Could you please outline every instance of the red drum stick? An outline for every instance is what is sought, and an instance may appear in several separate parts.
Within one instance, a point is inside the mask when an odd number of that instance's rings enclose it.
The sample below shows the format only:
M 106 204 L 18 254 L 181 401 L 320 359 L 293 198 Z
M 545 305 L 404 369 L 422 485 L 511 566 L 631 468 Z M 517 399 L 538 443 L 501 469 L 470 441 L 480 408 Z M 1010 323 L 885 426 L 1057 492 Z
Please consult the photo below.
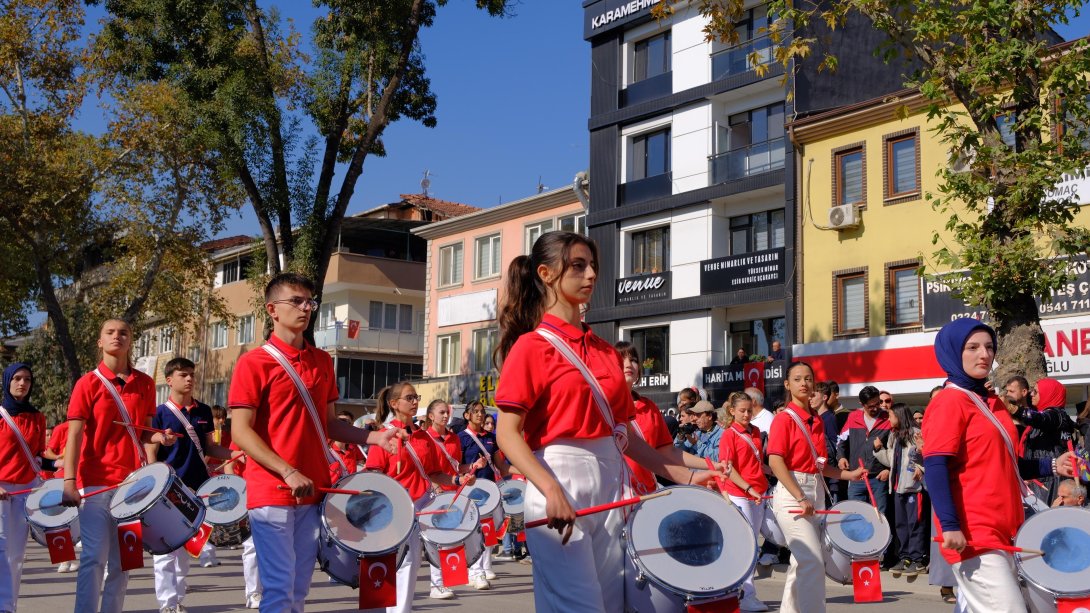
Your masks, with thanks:
M 998 545 L 982 545 L 972 542 L 967 542 L 965 546 L 981 549 L 992 549 L 1002 551 L 1017 553 L 1023 553 L 1039 555 L 1043 555 L 1046 553 L 1042 550 L 1012 546 Z M 934 537 L 933 541 L 941 544 L 943 541 L 941 537 Z
M 221 473 L 225 471 L 226 467 L 246 457 L 246 453 L 241 453 L 228 460 L 224 461 L 216 468 L 216 472 Z
M 81 499 L 85 499 L 117 488 L 126 483 L 122 482 L 111 486 L 105 487 L 103 489 L 92 492 L 88 494 L 81 495 Z
M 464 482 L 457 489 L 454 497 L 446 509 L 448 510 L 452 508 L 454 504 L 459 498 L 462 492 L 466 485 Z
M 444 514 L 449 511 L 450 507 L 443 509 L 417 512 L 416 515 L 418 516 L 433 515 Z
M 1075 449 L 1071 440 L 1067 440 L 1067 446 L 1068 450 L 1072 455 L 1071 461 L 1073 474 L 1073 478 L 1077 481 L 1079 480 L 1079 474 L 1078 465 L 1079 461 L 1078 457 L 1075 453 Z
M 580 517 L 610 510 L 621 507 L 637 504 L 643 501 L 668 495 L 671 493 L 669 489 L 662 491 L 638 497 L 630 498 L 610 503 L 589 507 L 576 511 L 576 517 Z M 548 517 L 525 523 L 526 529 L 544 526 L 549 522 Z
M 113 423 L 118 425 L 135 428 L 135 429 L 147 431 L 155 433 L 166 434 L 165 430 L 155 428 L 141 425 L 133 423 L 126 424 L 125 422 L 115 420 Z
M 25 494 L 32 492 L 36 488 L 28 488 L 24 489 L 10 492 L 6 492 L 8 496 L 15 496 Z
M 352 490 L 331 488 L 319 487 L 314 487 L 315 491 L 319 493 L 330 494 L 356 495 L 374 493 L 370 490 Z M 285 485 L 278 485 L 277 490 L 290 490 L 291 488 Z
M 838 510 L 816 510 L 812 512 L 816 515 L 828 515 L 843 514 L 843 512 Z M 801 514 L 804 512 L 800 509 L 794 509 L 787 511 L 791 514 Z
M 859 458 L 859 464 L 864 470 L 863 480 L 866 486 L 871 503 L 874 508 L 876 513 L 876 517 L 881 518 L 881 513 L 879 510 L 873 490 L 866 473 L 866 469 L 862 458 Z

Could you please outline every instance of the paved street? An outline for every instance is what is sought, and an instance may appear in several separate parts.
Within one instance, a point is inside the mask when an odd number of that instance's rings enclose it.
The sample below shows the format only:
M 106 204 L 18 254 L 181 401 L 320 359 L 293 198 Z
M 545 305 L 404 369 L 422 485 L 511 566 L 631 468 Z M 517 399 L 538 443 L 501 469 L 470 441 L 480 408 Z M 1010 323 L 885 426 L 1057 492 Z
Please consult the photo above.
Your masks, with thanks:
M 533 610 L 531 567 L 513 562 L 497 562 L 494 569 L 499 576 L 490 592 L 477 592 L 467 587 L 457 588 L 458 599 L 446 601 L 427 600 L 427 570 L 422 568 L 417 587 L 417 611 L 471 611 L 483 613 L 528 613 Z M 58 613 L 70 611 L 74 602 L 75 574 L 57 574 L 43 548 L 32 542 L 28 546 L 19 610 L 32 613 Z M 883 574 L 883 583 L 886 599 L 882 604 L 852 605 L 851 587 L 827 582 L 829 611 L 863 613 L 872 611 L 890 613 L 931 611 L 952 609 L 938 598 L 938 589 L 927 584 L 926 575 L 911 583 Z M 240 551 L 220 551 L 221 566 L 213 568 L 194 567 L 185 604 L 194 613 L 242 610 L 243 596 Z M 326 575 L 316 570 L 306 611 L 355 611 L 356 591 L 330 584 Z M 146 568 L 131 573 L 126 604 L 127 611 L 157 611 L 150 556 L 145 555 Z M 757 580 L 758 594 L 773 607 L 782 593 L 785 566 L 780 566 L 770 575 Z

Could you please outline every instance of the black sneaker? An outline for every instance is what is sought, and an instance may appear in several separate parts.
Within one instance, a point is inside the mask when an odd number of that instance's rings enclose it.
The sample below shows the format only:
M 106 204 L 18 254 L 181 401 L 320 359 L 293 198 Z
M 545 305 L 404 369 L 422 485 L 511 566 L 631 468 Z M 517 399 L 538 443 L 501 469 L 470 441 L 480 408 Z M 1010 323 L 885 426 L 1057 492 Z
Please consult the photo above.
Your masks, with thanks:
M 926 574 L 927 570 L 926 566 L 919 562 L 912 562 L 905 566 L 905 571 L 906 575 L 912 576 L 916 576 L 920 574 Z
M 900 577 L 906 570 L 911 564 L 911 562 L 907 560 L 900 561 L 889 569 L 893 577 Z

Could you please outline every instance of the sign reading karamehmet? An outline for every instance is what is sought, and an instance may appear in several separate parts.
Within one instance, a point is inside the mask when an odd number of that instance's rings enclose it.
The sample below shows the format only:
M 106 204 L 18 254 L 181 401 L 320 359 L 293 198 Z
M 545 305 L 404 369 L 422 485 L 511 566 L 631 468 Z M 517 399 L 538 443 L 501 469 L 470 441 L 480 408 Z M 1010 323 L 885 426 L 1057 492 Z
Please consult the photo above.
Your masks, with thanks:
M 700 285 L 701 294 L 735 291 L 784 283 L 784 248 L 780 247 L 702 261 L 700 265 Z

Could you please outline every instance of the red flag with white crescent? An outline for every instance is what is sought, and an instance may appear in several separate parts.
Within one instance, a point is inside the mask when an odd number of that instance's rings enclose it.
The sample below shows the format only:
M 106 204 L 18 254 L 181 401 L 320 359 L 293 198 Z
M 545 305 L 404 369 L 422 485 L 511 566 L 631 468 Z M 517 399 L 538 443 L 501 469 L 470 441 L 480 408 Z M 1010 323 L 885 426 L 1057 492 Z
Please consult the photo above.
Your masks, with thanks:
M 464 545 L 460 545 L 451 549 L 439 549 L 439 559 L 441 566 L 442 578 L 445 586 L 449 588 L 451 587 L 468 584 L 469 580 L 468 573 L 468 565 L 466 557 Z
M 755 387 L 764 393 L 765 387 L 764 366 L 763 362 L 748 362 L 744 364 L 743 370 L 745 387 Z
M 740 608 L 738 598 L 733 596 L 726 598 L 712 601 L 700 602 L 689 604 L 686 608 L 686 613 L 740 613 Z
M 1057 599 L 1058 613 L 1090 613 L 1090 596 L 1083 598 L 1061 598 Z
M 492 547 L 498 544 L 499 540 L 496 535 L 496 531 L 492 517 L 481 518 L 481 528 L 484 539 L 485 547 Z
M 121 561 L 121 571 L 127 571 L 144 567 L 142 539 L 142 527 L 139 521 L 119 525 L 117 530 Z
M 357 320 L 348 319 L 348 329 L 347 333 L 348 339 L 353 340 L 357 339 L 360 327 L 361 321 Z
M 397 551 L 375 557 L 360 557 L 360 564 L 359 609 L 380 609 L 397 605 L 396 581 L 397 569 Z
M 510 517 L 506 517 L 502 523 L 496 531 L 495 531 L 497 539 L 502 539 L 506 536 L 510 523 Z
M 197 532 L 193 537 L 188 540 L 184 546 L 187 552 L 194 558 L 199 558 L 201 551 L 211 534 L 214 527 L 207 523 L 202 523 Z
M 74 546 L 69 528 L 63 528 L 44 532 L 51 564 L 57 564 L 76 560 Z
M 865 561 L 852 561 L 854 599 L 855 603 L 872 602 L 879 602 L 883 601 L 880 573 L 879 560 L 869 560 Z

